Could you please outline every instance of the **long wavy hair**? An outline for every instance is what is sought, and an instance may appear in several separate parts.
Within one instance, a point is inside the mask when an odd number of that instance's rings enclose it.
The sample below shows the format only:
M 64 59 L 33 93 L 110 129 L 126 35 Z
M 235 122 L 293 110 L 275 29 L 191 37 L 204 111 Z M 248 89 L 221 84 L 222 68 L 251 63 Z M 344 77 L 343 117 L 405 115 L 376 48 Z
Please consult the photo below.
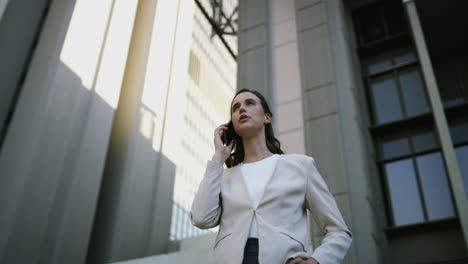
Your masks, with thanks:
M 230 155 L 226 160 L 225 163 L 228 168 L 235 166 L 243 162 L 245 155 L 243 143 L 242 139 L 236 132 L 233 140 L 234 142 L 232 148 L 233 150 Z M 279 140 L 275 138 L 272 126 L 272 122 L 264 126 L 265 132 L 266 141 L 266 145 L 270 152 L 274 154 L 285 154 L 281 149 L 281 144 Z M 230 108 L 231 122 L 232 120 L 232 104 L 236 96 L 241 93 L 248 92 L 255 94 L 260 100 L 263 110 L 265 114 L 270 114 L 273 119 L 273 114 L 270 109 L 266 100 L 262 94 L 257 91 L 246 89 L 241 89 L 236 93 L 231 102 Z

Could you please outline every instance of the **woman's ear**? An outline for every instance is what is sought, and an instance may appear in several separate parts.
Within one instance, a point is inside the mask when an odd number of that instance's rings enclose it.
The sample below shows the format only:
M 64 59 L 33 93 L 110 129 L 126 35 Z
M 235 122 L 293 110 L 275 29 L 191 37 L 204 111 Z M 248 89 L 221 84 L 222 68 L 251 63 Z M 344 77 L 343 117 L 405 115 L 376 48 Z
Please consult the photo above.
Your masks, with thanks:
M 271 115 L 272 114 L 267 113 L 265 116 L 264 120 L 264 124 L 268 124 L 271 123 L 271 118 L 272 120 Z

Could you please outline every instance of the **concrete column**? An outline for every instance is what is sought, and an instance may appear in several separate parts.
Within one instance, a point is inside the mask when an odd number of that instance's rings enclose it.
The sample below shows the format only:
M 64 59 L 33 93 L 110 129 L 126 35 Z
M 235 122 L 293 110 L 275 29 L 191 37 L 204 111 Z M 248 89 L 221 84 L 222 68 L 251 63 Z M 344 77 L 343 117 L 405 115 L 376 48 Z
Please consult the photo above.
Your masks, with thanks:
M 84 263 L 87 252 L 112 124 L 121 86 L 133 24 L 136 5 L 135 1 L 122 1 L 65 0 L 53 1 L 20 95 L 10 127 L 0 154 L 1 177 L 0 182 L 0 263 Z
M 238 56 L 238 89 L 246 88 L 259 91 L 266 97 L 274 114 L 273 123 L 275 134 L 282 143 L 283 150 L 287 153 L 305 153 L 303 110 L 301 92 L 299 64 L 294 3 L 293 1 L 268 0 L 241 1 L 239 3 L 239 30 L 238 37 L 239 41 Z
M 282 144 L 283 150 L 287 153 L 296 153 L 305 154 L 304 120 L 302 92 L 301 87 L 301 76 L 297 38 L 295 5 L 293 1 L 273 0 L 271 3 L 271 22 L 269 26 L 271 34 L 271 55 L 272 83 L 271 88 L 274 94 L 273 106 L 276 111 L 273 123 L 276 135 Z
M 438 137 L 441 143 L 443 157 L 447 168 L 447 172 L 453 194 L 459 220 L 462 228 L 465 241 L 465 245 L 468 252 L 468 195 L 464 191 L 464 186 L 450 134 L 448 125 L 435 77 L 429 53 L 425 42 L 423 30 L 421 26 L 415 2 L 414 0 L 403 0 L 404 5 L 410 22 L 413 37 L 419 57 L 426 85 L 427 92 L 433 112 Z
M 270 103 L 273 99 L 272 84 L 271 53 L 270 10 L 271 0 L 240 0 L 239 3 L 238 52 L 238 80 L 237 85 L 238 89 L 247 88 L 252 90 L 256 90 L 262 93 Z
M 378 221 L 381 209 L 378 205 L 381 200 L 374 190 L 376 186 L 372 181 L 375 169 L 370 138 L 367 129 L 369 121 L 365 109 L 361 106 L 365 105 L 365 99 L 361 84 L 355 76 L 359 76 L 359 72 L 355 71 L 355 65 L 352 56 L 351 38 L 346 25 L 343 5 L 342 1 L 296 0 L 298 42 L 303 95 L 306 144 L 306 152 L 315 158 L 318 168 L 328 185 L 336 200 L 346 222 L 354 234 L 353 243 L 344 263 L 358 263 L 363 262 L 382 263 L 381 253 L 385 247 L 385 239 Z M 320 229 L 313 222 L 312 235 L 314 246 L 318 246 L 323 236 Z
M 377 175 L 378 171 L 373 150 L 372 138 L 368 130 L 370 120 L 366 107 L 366 101 L 363 84 L 360 78 L 360 74 L 358 63 L 355 57 L 353 59 L 354 45 L 350 24 L 346 19 L 346 13 L 343 1 L 339 0 L 324 1 L 326 10 L 327 24 L 329 36 L 332 61 L 333 83 L 336 88 L 336 108 L 339 120 L 339 130 L 345 167 L 345 175 L 348 191 L 349 202 L 352 213 L 351 218 L 354 236 L 353 243 L 353 251 L 356 263 L 385 263 L 387 247 L 385 231 L 386 219 L 383 211 L 383 197 Z

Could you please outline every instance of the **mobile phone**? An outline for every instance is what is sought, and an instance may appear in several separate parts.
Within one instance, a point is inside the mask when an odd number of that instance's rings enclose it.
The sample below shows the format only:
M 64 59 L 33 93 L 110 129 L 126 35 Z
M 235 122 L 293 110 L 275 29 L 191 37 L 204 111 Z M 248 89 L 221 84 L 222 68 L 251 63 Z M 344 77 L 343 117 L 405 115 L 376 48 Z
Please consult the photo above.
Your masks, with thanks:
M 225 145 L 229 145 L 234 138 L 236 134 L 234 129 L 232 121 L 229 121 L 228 125 L 228 129 L 223 131 L 223 142 Z

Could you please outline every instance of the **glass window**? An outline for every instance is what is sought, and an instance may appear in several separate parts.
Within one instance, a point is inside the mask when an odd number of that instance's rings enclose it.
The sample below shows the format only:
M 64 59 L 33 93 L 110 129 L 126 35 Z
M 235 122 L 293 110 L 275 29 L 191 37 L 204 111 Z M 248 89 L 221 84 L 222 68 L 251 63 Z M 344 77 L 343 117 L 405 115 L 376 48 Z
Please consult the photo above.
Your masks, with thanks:
M 419 152 L 429 150 L 438 147 L 438 144 L 435 135 L 434 131 L 433 131 L 429 129 L 420 129 L 413 131 L 412 140 L 412 141 L 414 149 L 415 152 Z
M 410 147 L 408 138 L 404 135 L 398 134 L 399 135 L 394 135 L 382 138 L 381 149 L 381 154 L 384 159 L 388 159 L 395 158 L 401 156 L 410 154 Z
M 468 145 L 465 145 L 455 148 L 455 150 L 460 170 L 460 172 L 462 175 L 464 186 L 465 196 L 466 194 L 467 200 L 468 198 Z
M 384 38 L 386 34 L 385 34 L 383 22 L 383 17 L 380 10 L 381 10 L 380 6 L 374 6 L 361 11 L 358 17 L 360 31 L 363 44 L 379 40 Z
M 434 70 L 437 80 L 439 91 L 444 107 L 449 107 L 458 105 L 463 103 L 464 101 L 462 93 L 460 89 L 454 60 L 450 58 L 444 58 L 444 60 L 436 60 L 434 64 Z
M 392 77 L 387 76 L 377 78 L 371 81 L 371 90 L 374 106 L 376 123 L 380 124 L 400 119 L 403 117 L 401 109 L 397 91 L 395 81 Z
M 362 8 L 354 13 L 355 20 L 356 22 L 361 44 L 368 44 L 376 41 L 385 40 L 407 31 L 407 26 L 402 5 L 400 1 L 390 1 L 392 2 L 380 1 L 383 3 L 371 4 Z
M 419 71 L 414 67 L 412 67 L 403 71 L 399 75 L 399 80 L 407 114 L 407 116 L 413 116 L 424 113 L 430 111 L 429 106 L 425 95 L 423 83 Z
M 388 2 L 387 6 L 385 6 L 385 10 L 387 21 L 386 25 L 387 24 L 390 36 L 391 35 L 393 35 L 401 33 L 407 31 L 406 26 L 406 20 L 404 16 L 404 11 L 402 7 L 401 2 L 395 1 L 391 1 L 393 2 Z
M 367 72 L 370 74 L 392 67 L 392 63 L 390 58 L 387 56 L 384 57 L 378 57 L 368 61 L 367 66 Z
M 445 168 L 440 152 L 436 152 L 420 156 L 416 158 L 418 168 L 426 207 L 429 220 L 435 220 L 454 216 L 455 212 L 451 197 L 451 193 L 447 179 Z
M 410 224 L 424 221 L 424 215 L 417 185 L 415 172 L 411 159 L 407 159 L 385 164 L 385 169 L 387 180 L 391 204 L 394 219 L 394 223 L 396 226 Z
M 396 55 L 393 59 L 393 63 L 396 65 L 413 61 L 416 61 L 416 57 L 414 53 L 415 52 L 408 51 L 401 54 Z
M 417 61 L 416 55 L 413 51 L 406 49 L 401 49 L 403 50 L 398 50 L 392 53 L 389 53 L 385 55 L 376 56 L 372 57 L 366 61 L 365 65 L 367 65 L 367 73 L 370 74 L 378 72 L 387 69 L 391 70 L 393 66 L 396 67 L 400 64 L 408 63 Z
M 452 119 L 450 123 L 449 121 L 449 127 L 453 143 L 453 144 L 457 144 L 461 143 L 466 142 L 468 141 L 468 122 L 466 122 L 462 120 L 452 121 Z
M 458 69 L 458 75 L 462 89 L 464 92 L 465 99 L 467 99 L 468 94 L 468 62 L 467 64 L 468 58 L 468 52 L 466 52 L 462 55 L 457 57 L 459 58 L 457 67 Z

